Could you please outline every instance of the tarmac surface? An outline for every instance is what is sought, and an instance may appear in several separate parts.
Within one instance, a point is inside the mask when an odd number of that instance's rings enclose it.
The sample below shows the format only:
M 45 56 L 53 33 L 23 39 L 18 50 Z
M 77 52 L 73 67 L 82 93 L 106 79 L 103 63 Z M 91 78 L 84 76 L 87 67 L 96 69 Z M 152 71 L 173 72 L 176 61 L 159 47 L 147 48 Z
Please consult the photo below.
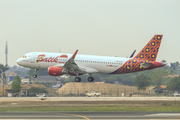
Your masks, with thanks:
M 46 101 L 172 101 L 177 100 L 175 101 L 180 101 L 180 97 L 44 97 Z M 0 97 L 0 102 L 5 101 L 37 101 L 41 100 L 41 97 Z
M 180 119 L 180 113 L 178 112 L 0 112 L 0 118 L 1 120 L 5 119 L 16 120 L 33 120 L 31 119 L 38 120 L 59 120 L 75 120 L 79 119 L 90 120 L 113 120 L 122 119 L 127 120 L 138 119 L 149 119 L 153 120 L 166 119 L 170 120 L 175 119 Z
M 115 120 L 119 119 L 124 120 L 130 120 L 134 119 L 149 120 L 149 119 L 154 120 L 162 120 L 167 119 L 169 120 L 176 119 L 180 120 L 180 112 L 60 112 L 56 111 L 54 112 L 0 112 L 0 120 L 8 120 L 6 119 L 15 120 L 33 120 L 31 119 L 38 120 L 75 120 L 79 119 L 90 120 Z M 144 105 L 148 104 L 146 105 L 163 104 L 170 102 L 171 103 L 175 101 L 180 102 L 180 97 L 44 97 L 47 99 L 43 100 L 42 101 L 40 97 L 0 97 L 1 107 L 16 106 L 24 106 L 31 105 L 39 107 L 38 106 L 38 105 L 43 106 L 63 106 L 63 105 L 67 106 L 67 104 L 71 106 L 71 105 L 75 105 L 79 106 L 79 104 L 82 105 L 87 105 L 91 106 L 90 103 L 95 105 L 101 103 L 102 105 L 105 104 L 136 104 L 138 105 L 142 103 Z M 48 104 L 51 103 L 53 104 Z

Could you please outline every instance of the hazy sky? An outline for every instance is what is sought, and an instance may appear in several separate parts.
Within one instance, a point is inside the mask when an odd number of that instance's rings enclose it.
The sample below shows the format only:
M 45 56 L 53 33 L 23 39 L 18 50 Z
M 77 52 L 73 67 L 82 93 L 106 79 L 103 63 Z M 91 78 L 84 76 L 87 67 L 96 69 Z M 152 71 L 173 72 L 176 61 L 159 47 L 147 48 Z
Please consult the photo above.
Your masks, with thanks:
M 61 52 L 66 53 L 74 53 L 76 49 L 79 49 L 79 54 L 113 56 L 128 57 L 136 49 L 138 53 L 155 34 L 164 34 L 158 56 L 157 61 L 164 59 L 170 62 L 180 61 L 180 0 L 0 0 L 0 63 L 5 64 L 5 42 L 8 41 L 9 52 L 8 57 L 9 58 L 8 62 L 10 66 L 17 65 L 16 60 L 24 55 L 25 53 L 38 51 L 55 52 L 59 52 L 59 48 L 61 48 Z

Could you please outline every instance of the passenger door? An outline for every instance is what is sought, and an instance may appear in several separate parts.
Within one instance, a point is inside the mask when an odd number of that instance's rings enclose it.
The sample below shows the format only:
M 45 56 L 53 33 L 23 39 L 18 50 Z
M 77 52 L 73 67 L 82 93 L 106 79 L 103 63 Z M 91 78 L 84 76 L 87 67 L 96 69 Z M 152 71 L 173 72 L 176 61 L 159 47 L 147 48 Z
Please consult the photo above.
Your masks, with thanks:
M 32 53 L 30 62 L 33 63 L 37 62 L 36 61 L 35 56 L 37 55 L 34 53 Z

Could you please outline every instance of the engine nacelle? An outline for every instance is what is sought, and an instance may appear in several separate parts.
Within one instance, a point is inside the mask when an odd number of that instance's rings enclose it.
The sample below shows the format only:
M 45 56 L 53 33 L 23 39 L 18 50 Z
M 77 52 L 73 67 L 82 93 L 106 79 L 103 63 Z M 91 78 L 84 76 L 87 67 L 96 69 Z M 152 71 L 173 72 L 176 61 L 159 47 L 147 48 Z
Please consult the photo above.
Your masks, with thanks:
M 63 75 L 63 71 L 62 73 L 63 67 L 60 67 L 52 66 L 48 68 L 48 71 L 49 75 L 54 76 L 58 76 Z

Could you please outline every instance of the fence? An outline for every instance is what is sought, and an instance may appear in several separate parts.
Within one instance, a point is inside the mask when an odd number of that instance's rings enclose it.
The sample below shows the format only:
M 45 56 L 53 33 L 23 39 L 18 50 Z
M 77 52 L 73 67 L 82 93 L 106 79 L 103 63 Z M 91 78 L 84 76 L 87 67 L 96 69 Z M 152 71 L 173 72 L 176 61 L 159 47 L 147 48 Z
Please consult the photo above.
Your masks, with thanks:
M 96 91 L 97 93 L 101 93 L 101 97 L 122 97 L 122 94 L 126 97 L 132 96 L 131 95 L 135 97 L 146 96 L 152 96 L 154 95 L 154 91 L 152 90 L 138 90 L 133 87 L 129 88 L 131 89 L 127 88 L 107 88 L 99 89 L 101 88 L 94 89 L 90 88 L 90 90 L 80 88 L 74 88 L 76 89 L 70 88 L 65 88 L 57 91 L 60 97 L 79 97 L 86 96 L 86 93 L 91 93 L 89 92 Z

